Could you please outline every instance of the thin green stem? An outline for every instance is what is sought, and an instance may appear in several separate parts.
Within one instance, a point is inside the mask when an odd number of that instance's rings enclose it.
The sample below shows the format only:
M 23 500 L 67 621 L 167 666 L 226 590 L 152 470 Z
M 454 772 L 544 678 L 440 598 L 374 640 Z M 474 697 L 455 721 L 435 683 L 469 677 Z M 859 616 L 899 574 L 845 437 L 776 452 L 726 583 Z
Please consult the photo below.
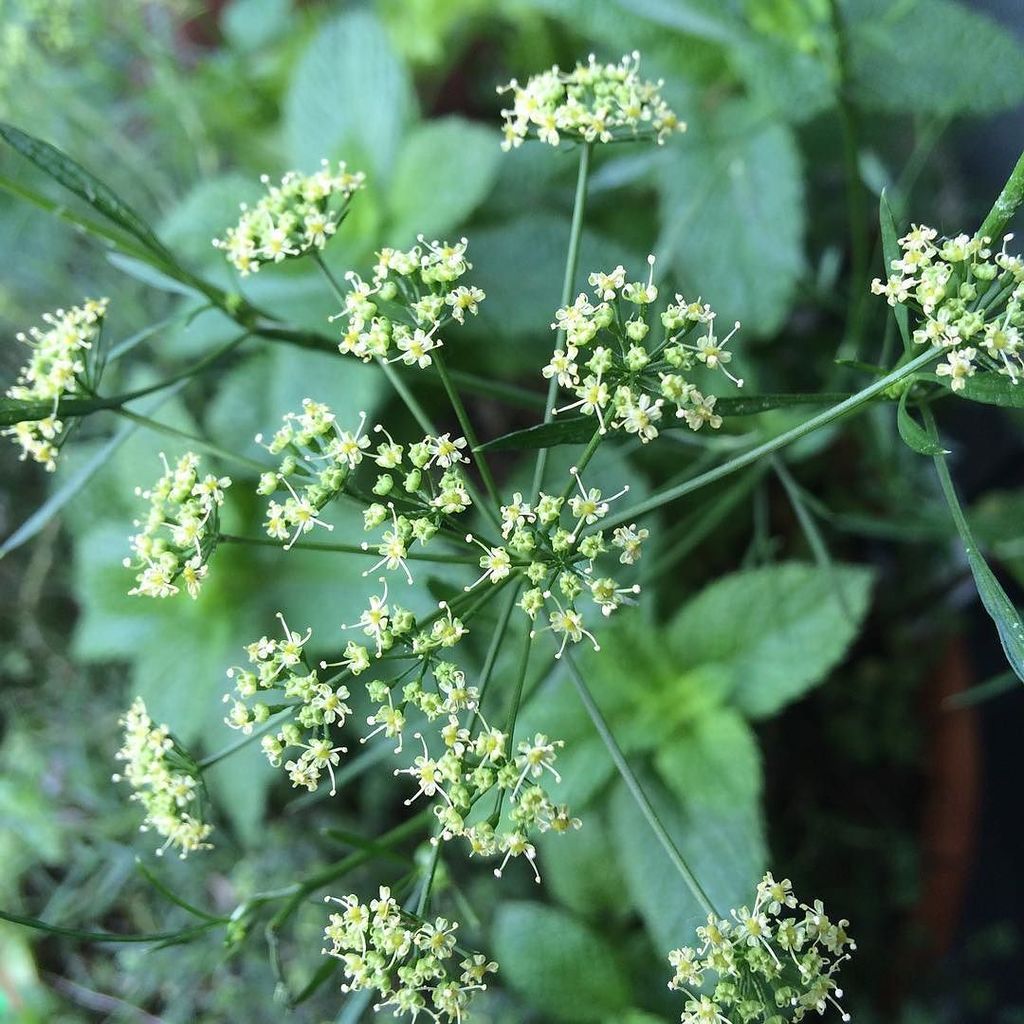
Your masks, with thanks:
M 642 502 L 602 521 L 602 527 L 606 530 L 628 523 L 679 498 L 696 491 L 788 446 L 796 441 L 857 411 L 890 388 L 938 358 L 940 353 L 930 349 L 843 401 L 796 426 L 708 471 L 672 487 L 658 491 Z
M 561 306 L 567 306 L 571 301 L 577 271 L 590 165 L 591 143 L 584 143 L 580 149 L 580 157 L 561 299 Z M 547 460 L 547 449 L 543 448 L 538 451 L 533 480 L 532 489 L 534 496 L 542 489 Z M 544 423 L 551 422 L 558 391 L 557 377 L 553 376 L 549 384 L 545 407 Z M 561 347 L 565 338 L 564 332 L 558 331 L 556 347 Z
M 695 898 L 706 913 L 720 916 L 709 898 L 662 823 L 604 719 L 571 655 L 566 655 L 564 659 L 581 700 L 623 780 L 654 833 Z
M 1002 235 L 1008 223 L 1024 200 L 1024 153 L 1022 153 L 1002 190 L 980 228 L 976 237 L 986 237 L 996 240 Z
M 197 762 L 197 768 L 201 771 L 205 771 L 261 737 L 274 728 L 291 709 L 291 707 L 272 716 L 259 728 L 233 742 L 214 754 L 206 757 Z
M 430 857 L 417 900 L 415 912 L 416 916 L 422 918 L 427 909 L 430 895 L 433 885 L 440 856 L 441 841 L 438 836 L 433 836 L 432 845 Z
M 502 503 L 485 455 L 477 450 L 479 443 L 478 437 L 459 394 L 448 372 L 445 359 L 438 348 L 433 354 L 433 361 L 461 428 L 493 506 L 485 509 L 496 524 L 500 525 L 497 509 Z
M 220 925 L 220 921 L 211 921 L 201 925 L 173 932 L 128 935 L 104 932 L 97 932 L 53 925 L 35 918 L 15 914 L 0 910 L 0 919 L 47 933 L 86 942 L 105 943 L 146 943 L 165 942 L 170 940 L 181 941 L 200 935 Z
M 116 414 L 159 433 L 178 439 L 187 441 L 190 445 L 200 448 L 217 457 L 260 473 L 270 471 L 271 467 L 265 464 L 222 448 L 198 436 L 152 419 L 124 408 L 117 408 L 113 410 Z
M 532 630 L 526 630 L 523 645 L 521 652 L 517 675 L 511 701 L 506 719 L 504 731 L 510 748 L 513 746 L 515 728 L 522 699 L 532 645 L 533 637 Z
M 337 543 L 300 541 L 290 546 L 290 549 L 319 551 L 379 557 L 376 546 L 372 544 L 365 550 L 361 545 Z M 476 565 L 479 559 L 474 556 L 466 556 L 430 554 L 419 552 L 410 552 L 404 556 L 406 560 L 420 561 L 441 564 L 459 564 Z M 278 548 L 283 550 L 282 542 L 266 537 L 246 537 L 229 534 L 219 534 L 218 542 Z
M 478 679 L 478 700 L 469 717 L 466 727 L 471 734 L 475 724 L 487 689 L 492 676 L 494 667 L 515 606 L 519 588 L 519 582 L 510 591 L 508 598 L 497 623 Z
M 600 429 L 595 431 L 580 458 L 576 463 L 574 467 L 578 475 L 582 473 L 592 459 L 605 435 L 604 435 Z M 562 500 L 565 501 L 575 486 L 575 481 L 571 478 L 561 496 Z

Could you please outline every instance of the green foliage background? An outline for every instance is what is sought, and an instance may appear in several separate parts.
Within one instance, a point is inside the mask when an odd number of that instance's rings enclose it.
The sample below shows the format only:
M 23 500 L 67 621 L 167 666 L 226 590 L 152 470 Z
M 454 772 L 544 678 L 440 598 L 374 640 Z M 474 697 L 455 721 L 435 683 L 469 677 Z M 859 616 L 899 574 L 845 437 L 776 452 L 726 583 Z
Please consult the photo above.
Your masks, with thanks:
M 836 354 L 874 364 L 884 350 L 885 310 L 863 293 L 882 263 L 874 210 L 884 187 L 897 217 L 971 232 L 993 198 L 956 156 L 981 130 L 1013 136 L 989 169 L 995 191 L 1019 150 L 1024 61 L 1020 38 L 968 4 L 944 0 L 392 0 L 342 4 L 232 0 L 215 15 L 178 3 L 0 1 L 1 29 L 24 44 L 0 48 L 0 116 L 71 153 L 147 216 L 164 242 L 207 278 L 230 290 L 239 284 L 210 241 L 258 191 L 258 177 L 342 157 L 370 178 L 326 258 L 333 271 L 365 267 L 379 244 L 466 233 L 485 305 L 454 346 L 453 364 L 535 388 L 561 279 L 575 170 L 574 154 L 533 145 L 503 157 L 498 148 L 496 84 L 595 52 L 608 59 L 635 48 L 691 130 L 661 151 L 613 146 L 597 162 L 580 267 L 640 266 L 652 250 L 671 285 L 744 322 L 738 359 L 753 393 L 860 386 L 864 370 L 836 365 Z M 720 906 L 742 902 L 767 864 L 851 919 L 862 950 L 845 988 L 860 1021 L 1024 1020 L 997 980 L 1018 939 L 1012 910 L 963 930 L 909 982 L 891 964 L 917 963 L 920 894 L 928 871 L 918 835 L 918 809 L 932 770 L 922 704 L 964 624 L 962 563 L 927 461 L 897 442 L 893 417 L 881 409 L 786 452 L 795 491 L 761 468 L 662 514 L 646 606 L 616 622 L 603 653 L 584 662 L 594 693 L 677 841 Z M 129 597 L 121 562 L 135 509 L 133 487 L 150 478 L 163 441 L 97 417 L 82 425 L 52 485 L 59 491 L 94 458 L 101 468 L 32 542 L 0 560 L 0 906 L 73 927 L 160 932 L 188 920 L 145 884 L 136 855 L 196 904 L 224 909 L 344 853 L 331 827 L 378 835 L 401 809 L 387 771 L 362 775 L 334 802 L 292 798 L 253 747 L 224 762 L 208 776 L 221 828 L 217 851 L 185 864 L 155 862 L 134 810 L 110 784 L 118 712 L 135 693 L 192 748 L 212 753 L 231 739 L 221 723 L 224 670 L 279 609 L 325 636 L 358 614 L 364 591 L 358 563 L 295 551 L 282 572 L 279 553 L 223 548 L 200 600 L 143 604 Z M 450 890 L 470 908 L 468 928 L 502 964 L 501 985 L 480 1002 L 479 1020 L 655 1023 L 676 1018 L 663 954 L 687 939 L 699 911 L 648 834 L 564 676 L 534 682 L 523 725 L 565 738 L 562 791 L 587 821 L 578 837 L 542 846 L 543 889 L 471 870 Z M 285 1018 L 262 934 L 228 947 L 217 938 L 165 949 L 85 947 L 0 924 L 0 1021 L 278 1021 Z M 119 365 L 115 391 L 144 385 L 231 338 L 237 325 L 139 263 L 106 254 L 83 235 L 0 192 L 2 379 L 12 379 L 22 359 L 12 333 L 86 294 L 110 294 L 115 339 L 161 324 Z M 252 455 L 253 437 L 308 395 L 390 420 L 402 418 L 376 373 L 352 361 L 253 340 L 226 372 L 154 404 L 163 420 Z M 966 442 L 984 447 L 969 483 L 977 532 L 1002 577 L 1024 583 L 1019 411 L 992 410 Z M 606 464 L 611 481 L 630 480 L 634 495 L 800 420 L 789 408 L 733 421 L 722 436 Z M 318 331 L 335 306 L 314 269 L 298 262 L 245 281 L 247 299 Z M 50 482 L 1 451 L 0 534 L 10 535 L 43 500 Z M 319 966 L 321 910 L 310 905 L 281 940 L 282 982 L 298 993 Z M 354 1023 L 333 980 L 291 1013 L 295 1021 Z M 535 414 L 480 400 L 471 409 L 488 437 L 535 423 Z M 3 178 L 47 192 L 30 167 L 6 150 L 0 161 Z M 250 524 L 256 509 L 240 487 L 230 491 L 229 520 Z M 975 682 L 1002 669 L 983 648 L 973 661 Z M 843 129 L 850 133 L 856 182 L 843 161 Z M 1019 717 L 1020 694 L 998 698 Z M 505 456 L 503 479 L 522 471 Z

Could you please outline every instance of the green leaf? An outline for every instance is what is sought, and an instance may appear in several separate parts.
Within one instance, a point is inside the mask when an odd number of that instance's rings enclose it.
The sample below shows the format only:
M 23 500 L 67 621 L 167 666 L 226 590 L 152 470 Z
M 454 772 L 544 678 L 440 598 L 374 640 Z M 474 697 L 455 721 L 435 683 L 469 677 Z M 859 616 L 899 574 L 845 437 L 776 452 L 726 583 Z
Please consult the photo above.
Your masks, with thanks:
M 302 55 L 284 100 L 284 134 L 290 161 L 298 168 L 312 172 L 323 158 L 349 160 L 353 170 L 362 169 L 374 172 L 378 179 L 386 179 L 396 159 L 406 121 L 412 116 L 415 103 L 408 72 L 393 51 L 389 39 L 376 18 L 368 11 L 354 10 L 326 23 Z
M 726 915 L 729 909 L 749 902 L 765 867 L 766 855 L 759 821 L 745 809 L 717 808 L 672 798 L 663 785 L 648 777 L 641 781 L 663 825 L 717 910 Z M 677 873 L 660 843 L 655 839 L 644 816 L 623 782 L 618 783 L 611 798 L 612 828 L 620 867 L 631 900 L 639 911 L 655 947 L 664 952 L 696 941 L 695 929 L 707 916 Z
M 1024 52 L 1013 34 L 986 16 L 949 0 L 843 0 L 843 20 L 848 27 L 853 99 L 862 106 L 882 111 L 940 115 L 991 113 L 1017 105 L 1024 97 Z
M 785 563 L 729 575 L 706 587 L 678 613 L 665 634 L 677 656 L 679 669 L 713 662 L 730 671 L 735 705 L 748 716 L 759 718 L 772 714 L 820 682 L 840 660 L 857 633 L 867 611 L 871 582 L 871 571 L 860 567 L 834 565 L 832 573 L 813 566 L 797 563 Z M 845 612 L 834 587 L 842 590 L 849 616 Z
M 1011 667 L 1020 680 L 1024 683 L 1024 624 L 1019 613 L 985 560 L 961 507 L 944 456 L 936 456 L 934 460 L 944 495 L 963 545 L 981 601 L 996 626 L 1005 655 Z M 928 424 L 934 434 L 934 420 Z
M 75 161 L 53 146 L 6 123 L 0 123 L 0 136 L 22 155 L 50 177 L 82 199 L 97 211 L 134 237 L 149 249 L 164 259 L 170 255 L 145 221 L 106 185 Z
M 663 230 L 657 250 L 673 267 L 687 296 L 699 294 L 717 310 L 720 324 L 740 320 L 751 334 L 770 335 L 781 325 L 789 310 L 804 263 L 804 220 L 803 177 L 797 145 L 790 127 L 767 119 L 752 106 L 738 101 L 726 105 L 704 131 L 673 148 L 664 161 L 660 182 Z
M 615 855 L 602 806 L 595 804 L 585 812 L 585 827 L 574 833 L 557 835 L 549 831 L 539 837 L 540 867 L 546 891 L 565 907 L 585 918 L 607 921 L 608 917 L 621 914 L 620 883 L 608 869 Z
M 960 398 L 1005 408 L 1024 408 L 1024 383 L 1015 383 L 1011 378 L 992 372 L 986 372 L 964 379 L 962 388 L 952 393 Z M 936 381 L 951 391 L 950 378 L 927 375 L 926 379 Z
M 974 532 L 990 555 L 1009 569 L 1024 587 L 1024 489 L 992 491 L 986 494 L 970 509 Z
M 477 451 L 531 450 L 569 444 L 588 443 L 598 425 L 595 417 L 580 415 L 560 418 L 502 435 L 479 446 Z M 773 394 L 717 397 L 715 411 L 726 417 L 739 417 L 753 415 L 779 408 L 809 405 L 835 405 L 850 396 L 846 393 L 809 393 L 805 394 Z M 670 421 L 662 427 L 662 432 L 690 429 Z
M 945 455 L 950 453 L 940 443 L 932 439 L 928 432 L 914 420 L 907 408 L 907 403 L 909 391 L 904 391 L 900 397 L 897 409 L 897 424 L 899 433 L 904 442 L 914 451 L 925 456 Z
M 887 278 L 891 271 L 891 263 L 901 257 L 898 242 L 899 233 L 884 187 L 880 195 L 879 208 L 879 216 L 885 271 L 883 276 Z M 909 329 L 909 313 L 905 304 L 898 304 L 892 308 L 904 346 L 905 351 L 909 352 L 912 347 Z
M 488 195 L 495 182 L 501 155 L 498 132 L 458 117 L 448 117 L 427 122 L 414 129 L 405 140 L 389 187 L 390 211 L 389 243 L 400 246 L 413 243 L 418 232 L 430 238 L 440 237 L 460 225 Z
M 719 707 L 708 710 L 683 727 L 673 740 L 655 752 L 654 763 L 663 781 L 682 803 L 688 803 L 695 809 L 705 806 L 714 810 L 733 809 L 758 814 L 762 788 L 761 756 L 756 738 L 744 718 L 734 708 Z
M 626 1009 L 631 1001 L 628 979 L 607 942 L 568 913 L 539 903 L 512 901 L 503 903 L 496 914 L 492 938 L 494 954 L 500 965 L 501 977 L 531 1007 L 555 1019 L 576 1022 L 600 1021 L 606 1016 Z

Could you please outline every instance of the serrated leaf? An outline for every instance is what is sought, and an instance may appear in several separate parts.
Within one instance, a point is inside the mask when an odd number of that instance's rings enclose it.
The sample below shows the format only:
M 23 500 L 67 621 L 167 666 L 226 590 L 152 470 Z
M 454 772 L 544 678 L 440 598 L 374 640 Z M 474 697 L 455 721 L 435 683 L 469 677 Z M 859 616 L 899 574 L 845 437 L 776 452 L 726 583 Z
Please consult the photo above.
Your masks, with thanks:
M 390 227 L 388 236 L 390 243 L 399 246 L 411 244 L 419 232 L 430 238 L 439 237 L 461 224 L 486 197 L 494 184 L 501 156 L 498 132 L 458 117 L 448 117 L 425 122 L 408 134 L 398 157 L 388 194 L 390 202 Z
M 533 902 L 513 901 L 501 904 L 496 915 L 492 937 L 493 954 L 500 965 L 500 977 L 530 1006 L 556 1019 L 574 1022 L 596 1022 L 629 1006 L 631 1001 L 628 979 L 606 940 L 565 911 Z
M 55 147 L 7 123 L 0 123 L 0 135 L 9 145 L 53 179 L 83 200 L 98 212 L 130 234 L 153 252 L 165 259 L 170 255 L 145 221 L 104 183 L 71 158 Z
M 1024 53 L 1013 35 L 984 14 L 948 0 L 904 0 L 898 4 L 887 0 L 843 0 L 843 19 L 848 28 L 852 94 L 856 102 L 870 109 L 926 115 L 949 115 L 957 113 L 991 113 L 1014 106 L 1024 98 Z
M 899 433 L 904 442 L 913 450 L 922 455 L 931 456 L 949 454 L 947 450 L 937 441 L 932 439 L 928 432 L 914 420 L 907 408 L 908 391 L 904 391 L 900 397 L 897 409 L 897 424 Z
M 871 571 L 860 567 L 836 565 L 831 573 L 815 566 L 798 563 L 783 563 L 727 576 L 706 587 L 682 609 L 667 628 L 666 638 L 677 655 L 679 670 L 712 662 L 731 672 L 733 701 L 742 712 L 755 718 L 771 715 L 821 681 L 841 658 L 856 635 L 867 611 L 871 581 Z M 842 589 L 848 616 L 834 590 L 837 585 Z
M 899 234 L 886 192 L 883 187 L 879 203 L 879 216 L 885 272 L 883 276 L 888 279 L 892 262 L 900 258 L 900 251 L 898 241 Z M 909 313 L 906 306 L 901 303 L 892 308 L 905 350 L 909 352 L 912 348 L 909 327 Z
M 716 309 L 722 323 L 742 320 L 746 332 L 769 335 L 781 325 L 789 310 L 804 263 L 804 213 L 803 176 L 797 144 L 789 126 L 769 119 L 751 105 L 739 101 L 724 106 L 707 128 L 665 154 L 660 180 L 663 229 L 657 251 L 671 263 L 686 294 L 700 295 Z
M 404 126 L 415 108 L 409 73 L 394 52 L 384 29 L 371 13 L 356 9 L 326 23 L 314 38 L 299 61 L 284 100 L 284 133 L 291 162 L 300 169 L 312 172 L 322 159 L 347 159 L 355 168 L 373 171 L 378 179 L 386 178 L 396 158 Z

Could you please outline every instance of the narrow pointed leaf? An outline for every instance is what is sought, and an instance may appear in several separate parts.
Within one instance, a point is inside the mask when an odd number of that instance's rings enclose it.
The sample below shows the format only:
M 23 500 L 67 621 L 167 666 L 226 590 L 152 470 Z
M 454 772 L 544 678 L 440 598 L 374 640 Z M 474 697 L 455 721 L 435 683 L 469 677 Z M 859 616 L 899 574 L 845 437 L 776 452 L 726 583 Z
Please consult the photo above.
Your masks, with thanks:
M 927 431 L 914 420 L 907 408 L 908 392 L 904 391 L 900 398 L 897 410 L 897 425 L 899 433 L 904 442 L 914 451 L 924 456 L 942 456 L 950 453 L 940 443 L 932 438 Z
M 891 262 L 899 258 L 898 230 L 884 187 L 880 195 L 879 216 L 886 278 L 891 271 Z M 909 329 L 909 314 L 905 305 L 897 304 L 893 310 L 903 343 L 905 351 L 910 351 L 912 347 Z
M 963 388 L 952 393 L 958 397 L 985 404 L 1008 408 L 1024 408 L 1024 382 L 1016 383 L 1010 378 L 993 372 L 985 372 L 963 380 Z M 929 374 L 928 379 L 936 382 L 951 390 L 949 378 Z

